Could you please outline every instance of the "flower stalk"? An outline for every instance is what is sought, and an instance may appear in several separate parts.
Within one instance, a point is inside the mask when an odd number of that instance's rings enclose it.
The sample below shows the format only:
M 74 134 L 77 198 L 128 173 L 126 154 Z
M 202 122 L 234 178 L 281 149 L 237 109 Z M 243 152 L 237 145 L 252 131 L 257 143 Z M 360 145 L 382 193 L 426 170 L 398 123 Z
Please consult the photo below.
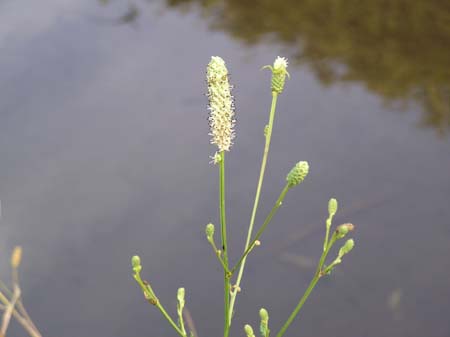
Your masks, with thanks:
M 252 235 L 261 193 L 270 146 L 276 110 L 278 95 L 281 94 L 284 88 L 285 79 L 286 75 L 290 76 L 287 71 L 287 59 L 279 57 L 275 61 L 273 66 L 270 65 L 263 67 L 271 70 L 272 74 L 271 88 L 272 92 L 272 100 L 269 115 L 269 121 L 264 130 L 265 142 L 264 149 L 257 186 L 246 240 L 243 254 L 237 265 L 238 267 L 240 265 L 236 281 L 236 289 L 240 289 L 240 285 L 243 277 L 248 250 L 252 248 L 251 239 Z M 237 295 L 237 290 L 234 290 L 231 295 L 230 305 L 229 320 L 231 322 Z

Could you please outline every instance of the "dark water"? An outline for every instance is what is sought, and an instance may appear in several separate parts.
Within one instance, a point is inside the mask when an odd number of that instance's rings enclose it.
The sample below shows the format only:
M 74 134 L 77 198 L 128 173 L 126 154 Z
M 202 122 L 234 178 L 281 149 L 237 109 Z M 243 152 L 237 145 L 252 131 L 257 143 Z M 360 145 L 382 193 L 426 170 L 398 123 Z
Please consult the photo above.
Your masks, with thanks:
M 291 336 L 412 336 L 450 337 L 450 47 L 450 7 L 447 1 L 261 1 L 160 1 L 124 1 L 47 0 L 38 2 L 5 0 L 0 3 L 0 194 L 3 210 L 0 234 L 1 279 L 8 280 L 8 254 L 15 244 L 23 245 L 22 287 L 26 305 L 44 336 L 175 336 L 157 312 L 145 302 L 131 277 L 129 257 L 137 252 L 143 257 L 144 273 L 173 314 L 177 287 L 186 286 L 188 306 L 201 337 L 221 335 L 222 274 L 203 236 L 204 224 L 217 221 L 217 168 L 207 163 L 214 149 L 209 146 L 204 75 L 210 55 L 220 55 L 227 61 L 235 88 L 238 122 L 236 143 L 227 158 L 228 200 L 231 255 L 235 260 L 242 248 L 256 182 L 270 98 L 268 71 L 258 71 L 280 54 L 289 57 L 291 78 L 279 102 L 265 185 L 258 219 L 260 223 L 272 205 L 284 183 L 285 175 L 297 160 L 308 160 L 312 170 L 304 184 L 290 193 L 263 239 L 261 248 L 251 256 L 238 301 L 232 336 L 243 336 L 242 325 L 247 322 L 257 326 L 259 307 L 266 306 L 271 314 L 272 331 L 276 332 L 309 282 L 321 245 L 328 198 L 337 196 L 342 210 L 335 222 L 354 222 L 356 247 L 331 278 L 321 281 L 301 316 L 287 333 Z M 20 326 L 13 325 L 8 336 L 25 336 Z

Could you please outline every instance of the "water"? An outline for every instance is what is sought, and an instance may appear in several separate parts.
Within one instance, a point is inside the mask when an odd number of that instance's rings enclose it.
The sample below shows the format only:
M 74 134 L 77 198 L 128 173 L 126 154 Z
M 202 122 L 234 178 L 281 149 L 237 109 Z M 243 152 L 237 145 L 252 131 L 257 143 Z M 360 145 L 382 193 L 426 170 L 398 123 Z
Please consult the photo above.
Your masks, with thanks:
M 129 258 L 137 252 L 142 257 L 145 277 L 151 281 L 161 301 L 174 313 L 177 286 L 187 288 L 187 303 L 200 336 L 220 335 L 222 302 L 220 269 L 203 235 L 204 224 L 217 221 L 217 168 L 207 163 L 214 150 L 209 144 L 205 92 L 205 67 L 211 55 L 220 55 L 227 61 L 235 88 L 238 122 L 236 143 L 227 158 L 228 201 L 231 255 L 236 260 L 243 244 L 256 182 L 270 99 L 268 72 L 258 70 L 280 54 L 289 57 L 291 77 L 279 102 L 272 145 L 258 219 L 260 224 L 282 188 L 285 175 L 297 160 L 308 160 L 312 169 L 306 181 L 290 193 L 262 240 L 262 246 L 250 257 L 231 335 L 243 335 L 242 326 L 247 322 L 257 326 L 259 307 L 268 307 L 273 333 L 282 324 L 309 281 L 320 252 L 328 198 L 336 196 L 342 208 L 336 223 L 351 221 L 357 226 L 354 250 L 330 278 L 322 281 L 287 334 L 299 336 L 450 336 L 448 313 L 450 309 L 450 213 L 449 68 L 448 26 L 449 8 L 444 1 L 417 2 L 353 3 L 340 1 L 262 2 L 257 4 L 185 1 L 153 2 L 44 0 L 38 3 L 4 1 L 0 5 L 0 159 L 0 197 L 3 207 L 0 238 L 2 280 L 8 281 L 8 254 L 16 243 L 25 247 L 21 276 L 25 304 L 44 336 L 174 336 L 157 311 L 145 302 L 131 276 Z M 26 336 L 19 325 L 13 324 L 9 336 Z

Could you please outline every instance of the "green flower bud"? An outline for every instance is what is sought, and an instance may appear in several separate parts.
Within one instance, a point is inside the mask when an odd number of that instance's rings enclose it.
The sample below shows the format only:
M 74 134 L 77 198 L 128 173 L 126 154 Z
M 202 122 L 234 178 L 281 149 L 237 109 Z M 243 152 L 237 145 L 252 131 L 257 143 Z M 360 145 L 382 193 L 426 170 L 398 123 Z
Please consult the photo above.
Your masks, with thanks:
M 268 324 L 269 316 L 267 311 L 265 308 L 261 308 L 259 312 L 260 318 L 261 319 L 260 326 L 260 332 L 263 337 L 268 335 Z
M 131 262 L 133 270 L 135 273 L 139 273 L 140 272 L 142 268 L 140 258 L 140 257 L 136 255 L 131 258 Z
M 286 179 L 290 188 L 295 186 L 302 182 L 305 178 L 307 175 L 309 171 L 309 166 L 307 162 L 305 161 L 300 161 L 292 168 L 288 175 Z
M 185 288 L 179 288 L 177 292 L 177 299 L 180 304 L 184 305 L 185 301 Z
M 247 336 L 248 337 L 255 337 L 254 332 L 251 326 L 247 324 L 244 327 L 245 332 Z
M 235 136 L 234 127 L 236 122 L 235 117 L 235 111 L 233 99 L 231 92 L 232 86 L 230 86 L 228 78 L 228 72 L 224 60 L 217 56 L 213 56 L 207 67 L 207 72 L 208 94 L 209 104 L 208 108 L 209 112 L 209 119 L 211 143 L 217 145 L 220 152 L 225 151 L 229 151 Z
M 261 308 L 259 312 L 259 314 L 262 322 L 263 321 L 268 321 L 269 317 L 268 312 L 265 308 Z
M 210 223 L 206 225 L 205 232 L 208 239 L 208 240 L 212 239 L 213 236 L 215 231 L 215 226 L 211 223 Z
M 284 88 L 286 75 L 290 76 L 289 75 L 286 69 L 287 69 L 288 63 L 286 58 L 278 56 L 276 60 L 274 62 L 273 67 L 269 67 L 272 71 L 272 77 L 271 86 L 272 92 L 279 94 L 281 94 Z
M 338 203 L 336 199 L 334 198 L 332 198 L 329 200 L 328 207 L 329 216 L 332 217 L 336 214 L 338 207 Z
M 344 223 L 346 224 L 339 225 L 336 229 L 337 238 L 340 239 L 344 237 L 349 232 L 354 230 L 354 225 L 350 223 Z
M 339 252 L 339 256 L 341 257 L 348 253 L 353 249 L 354 245 L 355 244 L 353 239 L 350 239 L 346 241 L 344 245 L 340 248 Z

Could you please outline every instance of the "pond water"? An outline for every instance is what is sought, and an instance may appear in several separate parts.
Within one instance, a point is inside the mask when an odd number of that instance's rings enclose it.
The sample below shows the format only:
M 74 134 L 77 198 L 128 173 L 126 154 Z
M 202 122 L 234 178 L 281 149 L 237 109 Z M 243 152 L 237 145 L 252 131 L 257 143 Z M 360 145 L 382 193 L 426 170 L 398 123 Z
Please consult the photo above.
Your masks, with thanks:
M 261 224 L 283 186 L 286 173 L 298 160 L 308 160 L 311 170 L 304 184 L 291 191 L 262 239 L 262 246 L 249 257 L 231 336 L 243 336 L 242 324 L 257 325 L 260 306 L 269 309 L 272 332 L 276 332 L 307 286 L 321 249 L 328 198 L 337 197 L 341 207 L 335 223 L 354 222 L 356 247 L 332 276 L 321 281 L 287 336 L 450 337 L 450 95 L 450 8 L 447 1 L 283 1 L 244 1 L 44 0 L 37 2 L 5 0 L 0 3 L 0 197 L 3 211 L 0 228 L 1 280 L 9 280 L 8 256 L 14 244 L 24 246 L 21 280 L 25 304 L 44 336 L 175 336 L 155 308 L 146 303 L 131 276 L 130 255 L 141 254 L 145 275 L 171 313 L 175 313 L 175 295 L 179 285 L 187 289 L 187 303 L 200 337 L 220 336 L 222 323 L 222 278 L 220 269 L 204 237 L 204 225 L 211 221 L 218 224 L 218 169 L 208 162 L 215 149 L 209 144 L 205 90 L 205 67 L 212 55 L 220 55 L 227 61 L 234 90 L 238 118 L 236 143 L 227 157 L 228 213 L 231 258 L 236 261 L 242 249 L 257 180 L 270 101 L 270 73 L 259 69 L 280 55 L 288 57 L 290 77 L 279 101 L 270 156 L 257 223 Z M 26 336 L 20 326 L 13 324 L 9 336 Z

